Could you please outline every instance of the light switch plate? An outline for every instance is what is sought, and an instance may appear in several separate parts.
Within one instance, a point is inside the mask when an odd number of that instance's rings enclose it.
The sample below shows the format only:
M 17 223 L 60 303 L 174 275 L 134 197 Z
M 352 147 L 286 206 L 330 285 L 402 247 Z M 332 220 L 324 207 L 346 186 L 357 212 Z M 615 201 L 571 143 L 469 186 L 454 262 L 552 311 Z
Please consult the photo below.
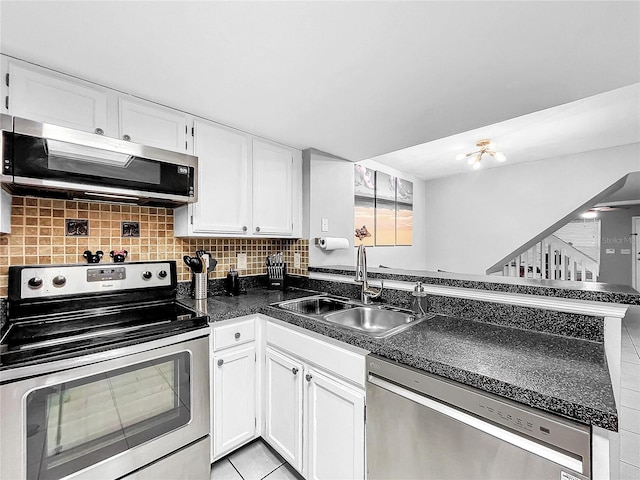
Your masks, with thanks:
M 301 268 L 301 257 L 300 253 L 294 253 L 294 268 Z
M 245 253 L 241 253 L 237 254 L 237 269 L 247 269 L 247 254 Z
M 321 231 L 324 232 L 328 232 L 329 230 L 328 218 L 322 218 L 321 221 Z

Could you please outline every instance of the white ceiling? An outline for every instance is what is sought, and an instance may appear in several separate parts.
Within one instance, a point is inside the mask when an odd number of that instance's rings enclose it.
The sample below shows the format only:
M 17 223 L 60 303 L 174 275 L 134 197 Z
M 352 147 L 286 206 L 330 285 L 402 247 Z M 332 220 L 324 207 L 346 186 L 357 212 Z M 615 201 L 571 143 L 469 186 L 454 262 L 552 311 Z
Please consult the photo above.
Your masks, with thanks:
M 456 154 L 477 151 L 476 142 L 487 137 L 494 142 L 497 150 L 507 154 L 507 163 L 501 163 L 486 154 L 481 160 L 481 169 L 494 168 L 543 159 L 640 142 L 640 83 L 629 86 L 476 129 L 440 139 L 373 158 L 374 160 L 424 179 L 429 179 L 461 173 L 469 173 L 471 169 L 466 160 L 455 160 Z
M 516 1 L 330 2 L 156 1 L 42 2 L 0 1 L 0 52 L 66 72 L 300 148 L 312 147 L 356 161 L 456 134 L 640 82 L 640 3 L 623 1 Z

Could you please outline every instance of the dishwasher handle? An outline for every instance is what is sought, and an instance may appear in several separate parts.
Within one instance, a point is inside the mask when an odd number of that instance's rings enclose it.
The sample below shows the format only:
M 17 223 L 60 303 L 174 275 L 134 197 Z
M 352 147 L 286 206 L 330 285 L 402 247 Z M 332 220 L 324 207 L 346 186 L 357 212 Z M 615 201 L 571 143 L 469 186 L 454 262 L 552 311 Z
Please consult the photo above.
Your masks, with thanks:
M 368 374 L 368 382 L 402 397 L 483 432 L 508 443 L 582 474 L 586 474 L 582 459 L 573 457 L 500 427 L 475 416 L 426 396 L 419 394 L 378 377 Z

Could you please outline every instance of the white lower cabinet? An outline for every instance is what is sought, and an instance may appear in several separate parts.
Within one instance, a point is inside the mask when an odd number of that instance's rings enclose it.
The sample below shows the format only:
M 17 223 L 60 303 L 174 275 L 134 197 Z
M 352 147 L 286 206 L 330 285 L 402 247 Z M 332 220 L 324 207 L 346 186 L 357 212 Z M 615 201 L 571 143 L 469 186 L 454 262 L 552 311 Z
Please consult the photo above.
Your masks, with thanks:
M 307 454 L 304 471 L 305 477 L 309 479 L 363 479 L 365 467 L 365 394 L 316 369 L 308 368 L 305 373 L 306 393 L 304 428 L 304 436 Z
M 211 339 L 212 437 L 211 462 L 215 461 L 260 435 L 294 468 L 307 479 L 333 480 L 344 479 L 365 479 L 365 351 L 275 320 L 260 315 L 239 318 L 213 325 Z
M 280 453 L 287 462 L 299 471 L 302 471 L 302 443 L 303 439 L 302 420 L 303 388 L 304 368 L 303 364 L 271 348 L 266 349 L 265 375 L 265 440 Z
M 256 365 L 256 349 L 253 332 L 255 320 L 251 318 L 237 323 L 213 328 L 211 375 L 212 400 L 211 431 L 212 438 L 211 447 L 211 462 L 223 456 L 257 436 L 256 403 L 257 396 Z
M 287 336 L 285 329 L 279 326 L 275 336 L 270 336 L 272 324 L 268 324 L 264 374 L 265 406 L 264 416 L 265 422 L 264 439 L 307 479 L 365 479 L 365 390 L 341 378 L 343 372 L 326 370 L 322 364 L 310 363 L 326 354 L 333 354 L 331 361 L 341 362 L 340 356 L 344 354 L 346 365 L 357 360 L 352 352 L 342 351 L 334 345 L 326 344 L 321 340 L 307 337 L 300 341 L 304 334 L 290 332 L 300 337 L 282 338 L 282 345 L 300 345 L 300 351 L 282 350 L 278 348 L 278 337 Z M 345 370 L 348 375 L 354 370 Z

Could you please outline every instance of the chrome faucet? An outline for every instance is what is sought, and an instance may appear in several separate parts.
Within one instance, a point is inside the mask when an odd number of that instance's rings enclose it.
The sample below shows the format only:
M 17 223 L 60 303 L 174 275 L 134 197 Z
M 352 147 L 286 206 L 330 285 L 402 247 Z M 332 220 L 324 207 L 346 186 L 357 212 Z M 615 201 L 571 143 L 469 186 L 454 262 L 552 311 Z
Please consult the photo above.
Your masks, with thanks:
M 383 282 L 381 279 L 381 286 L 379 290 L 374 289 L 368 285 L 367 276 L 366 253 L 364 244 L 358 247 L 357 257 L 355 281 L 362 284 L 361 295 L 361 300 L 363 304 L 370 304 L 372 299 L 380 297 L 383 290 Z

